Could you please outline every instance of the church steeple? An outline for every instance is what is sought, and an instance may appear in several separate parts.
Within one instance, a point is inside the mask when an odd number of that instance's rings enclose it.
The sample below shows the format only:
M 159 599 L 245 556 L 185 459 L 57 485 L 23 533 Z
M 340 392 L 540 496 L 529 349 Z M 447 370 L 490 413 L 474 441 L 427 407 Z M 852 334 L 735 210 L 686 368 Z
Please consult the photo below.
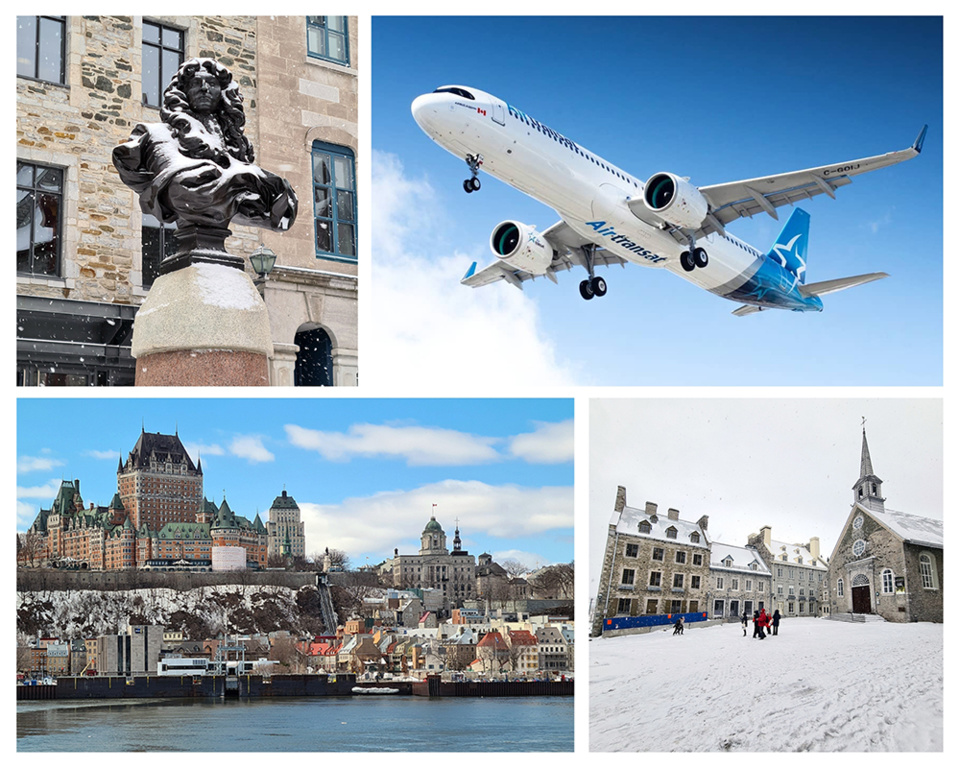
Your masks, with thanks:
M 854 502 L 882 512 L 884 508 L 885 499 L 881 496 L 882 480 L 874 474 L 872 463 L 865 431 L 865 422 L 862 427 L 862 441 L 860 471 L 860 477 L 853 487 L 854 493 Z

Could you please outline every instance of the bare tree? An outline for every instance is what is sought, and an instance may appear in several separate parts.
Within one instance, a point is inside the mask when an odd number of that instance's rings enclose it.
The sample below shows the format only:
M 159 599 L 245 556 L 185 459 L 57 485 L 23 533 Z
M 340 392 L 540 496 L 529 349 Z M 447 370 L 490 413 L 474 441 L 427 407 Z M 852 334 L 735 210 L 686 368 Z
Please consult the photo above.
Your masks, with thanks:
M 46 547 L 42 536 L 34 532 L 18 533 L 18 541 L 17 560 L 19 564 L 35 568 L 42 562 Z
M 528 571 L 527 567 L 516 559 L 507 559 L 500 563 L 501 567 L 512 577 L 517 577 L 525 575 Z
M 541 569 L 531 581 L 536 596 L 549 599 L 572 599 L 574 592 L 575 569 L 573 560 L 567 564 L 555 564 Z

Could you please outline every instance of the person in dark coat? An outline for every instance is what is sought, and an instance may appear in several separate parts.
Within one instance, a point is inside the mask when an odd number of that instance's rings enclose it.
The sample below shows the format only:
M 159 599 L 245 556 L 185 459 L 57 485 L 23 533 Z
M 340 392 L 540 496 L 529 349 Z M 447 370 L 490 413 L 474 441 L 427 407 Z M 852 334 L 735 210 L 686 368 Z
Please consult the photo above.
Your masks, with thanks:
M 778 608 L 774 612 L 771 623 L 772 627 L 772 635 L 778 635 L 778 629 L 781 617 L 779 610 Z
M 742 618 L 743 636 L 746 636 L 747 631 L 748 619 L 748 615 L 745 609 Z
M 680 634 L 681 636 L 683 633 L 684 625 L 682 616 L 678 618 L 678 619 L 674 625 L 674 635 Z
M 762 630 L 760 623 L 760 616 L 759 611 L 754 611 L 753 623 L 754 625 L 754 632 L 753 637 L 763 637 Z

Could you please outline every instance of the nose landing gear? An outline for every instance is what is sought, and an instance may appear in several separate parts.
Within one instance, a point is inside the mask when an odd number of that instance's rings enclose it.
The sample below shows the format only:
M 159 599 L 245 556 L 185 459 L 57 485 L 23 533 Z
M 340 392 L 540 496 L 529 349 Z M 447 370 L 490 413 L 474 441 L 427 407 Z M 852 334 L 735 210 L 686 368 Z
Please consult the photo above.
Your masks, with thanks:
M 477 177 L 478 171 L 483 162 L 482 155 L 467 155 L 465 161 L 471 173 L 471 177 L 463 181 L 463 189 L 468 194 L 479 190 L 481 186 L 480 180 Z

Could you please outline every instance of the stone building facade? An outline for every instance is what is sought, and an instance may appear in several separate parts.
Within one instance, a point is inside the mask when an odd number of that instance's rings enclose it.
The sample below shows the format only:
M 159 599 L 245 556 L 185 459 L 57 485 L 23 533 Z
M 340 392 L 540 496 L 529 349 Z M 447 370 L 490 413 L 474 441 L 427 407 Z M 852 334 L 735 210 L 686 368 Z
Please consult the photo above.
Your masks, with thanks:
M 818 537 L 813 537 L 806 543 L 790 543 L 773 539 L 771 526 L 764 526 L 758 534 L 748 536 L 748 546 L 756 549 L 771 574 L 773 595 L 766 607 L 769 614 L 778 609 L 783 617 L 820 615 L 822 585 L 827 576 L 827 564 L 821 557 Z
M 113 148 L 128 139 L 135 124 L 159 122 L 159 96 L 181 61 L 198 56 L 215 57 L 232 71 L 245 97 L 246 133 L 255 150 L 258 164 L 289 179 L 301 200 L 296 224 L 285 234 L 236 225 L 226 247 L 246 259 L 261 243 L 278 255 L 275 270 L 257 282 L 269 312 L 273 347 L 269 371 L 273 385 L 355 385 L 357 380 L 357 250 L 356 225 L 357 131 L 357 21 L 355 17 L 88 16 L 48 17 L 18 17 L 17 66 L 17 372 L 19 385 L 132 385 L 135 365 L 130 353 L 133 319 L 157 273 L 158 261 L 172 249 L 171 228 L 141 213 L 134 193 L 121 182 L 110 160 Z
M 472 600 L 476 595 L 476 561 L 474 556 L 463 550 L 458 526 L 456 527 L 452 551 L 447 548 L 446 534 L 435 516 L 431 516 L 421 535 L 421 549 L 418 555 L 401 555 L 395 549 L 394 557 L 386 562 L 383 567 L 386 576 L 392 579 L 394 586 L 401 589 L 435 589 L 441 594 L 447 610 L 454 607 L 462 607 L 464 600 Z
M 743 547 L 713 542 L 711 546 L 709 582 L 707 600 L 707 609 L 711 618 L 737 619 L 745 612 L 751 617 L 755 611 L 771 606 L 772 584 L 771 573 L 756 549 L 752 547 Z
M 658 513 L 657 505 L 648 501 L 643 509 L 626 506 L 626 487 L 619 486 L 613 516 L 609 525 L 592 632 L 600 635 L 603 618 L 619 615 L 634 616 L 707 611 L 706 599 L 710 574 L 710 542 L 707 531 L 708 518 L 705 514 L 695 522 L 680 519 L 678 510 L 670 508 L 665 516 Z
M 301 558 L 305 557 L 305 543 L 304 524 L 300 519 L 300 509 L 293 497 L 288 495 L 284 488 L 281 495 L 276 497 L 268 513 L 267 529 L 268 533 L 268 558 L 279 557 Z
M 887 509 L 882 493 L 882 481 L 874 473 L 865 431 L 862 440 L 860 477 L 853 486 L 854 501 L 831 557 L 827 580 L 830 614 L 877 614 L 888 621 L 903 622 L 920 621 L 943 622 L 943 521 Z

